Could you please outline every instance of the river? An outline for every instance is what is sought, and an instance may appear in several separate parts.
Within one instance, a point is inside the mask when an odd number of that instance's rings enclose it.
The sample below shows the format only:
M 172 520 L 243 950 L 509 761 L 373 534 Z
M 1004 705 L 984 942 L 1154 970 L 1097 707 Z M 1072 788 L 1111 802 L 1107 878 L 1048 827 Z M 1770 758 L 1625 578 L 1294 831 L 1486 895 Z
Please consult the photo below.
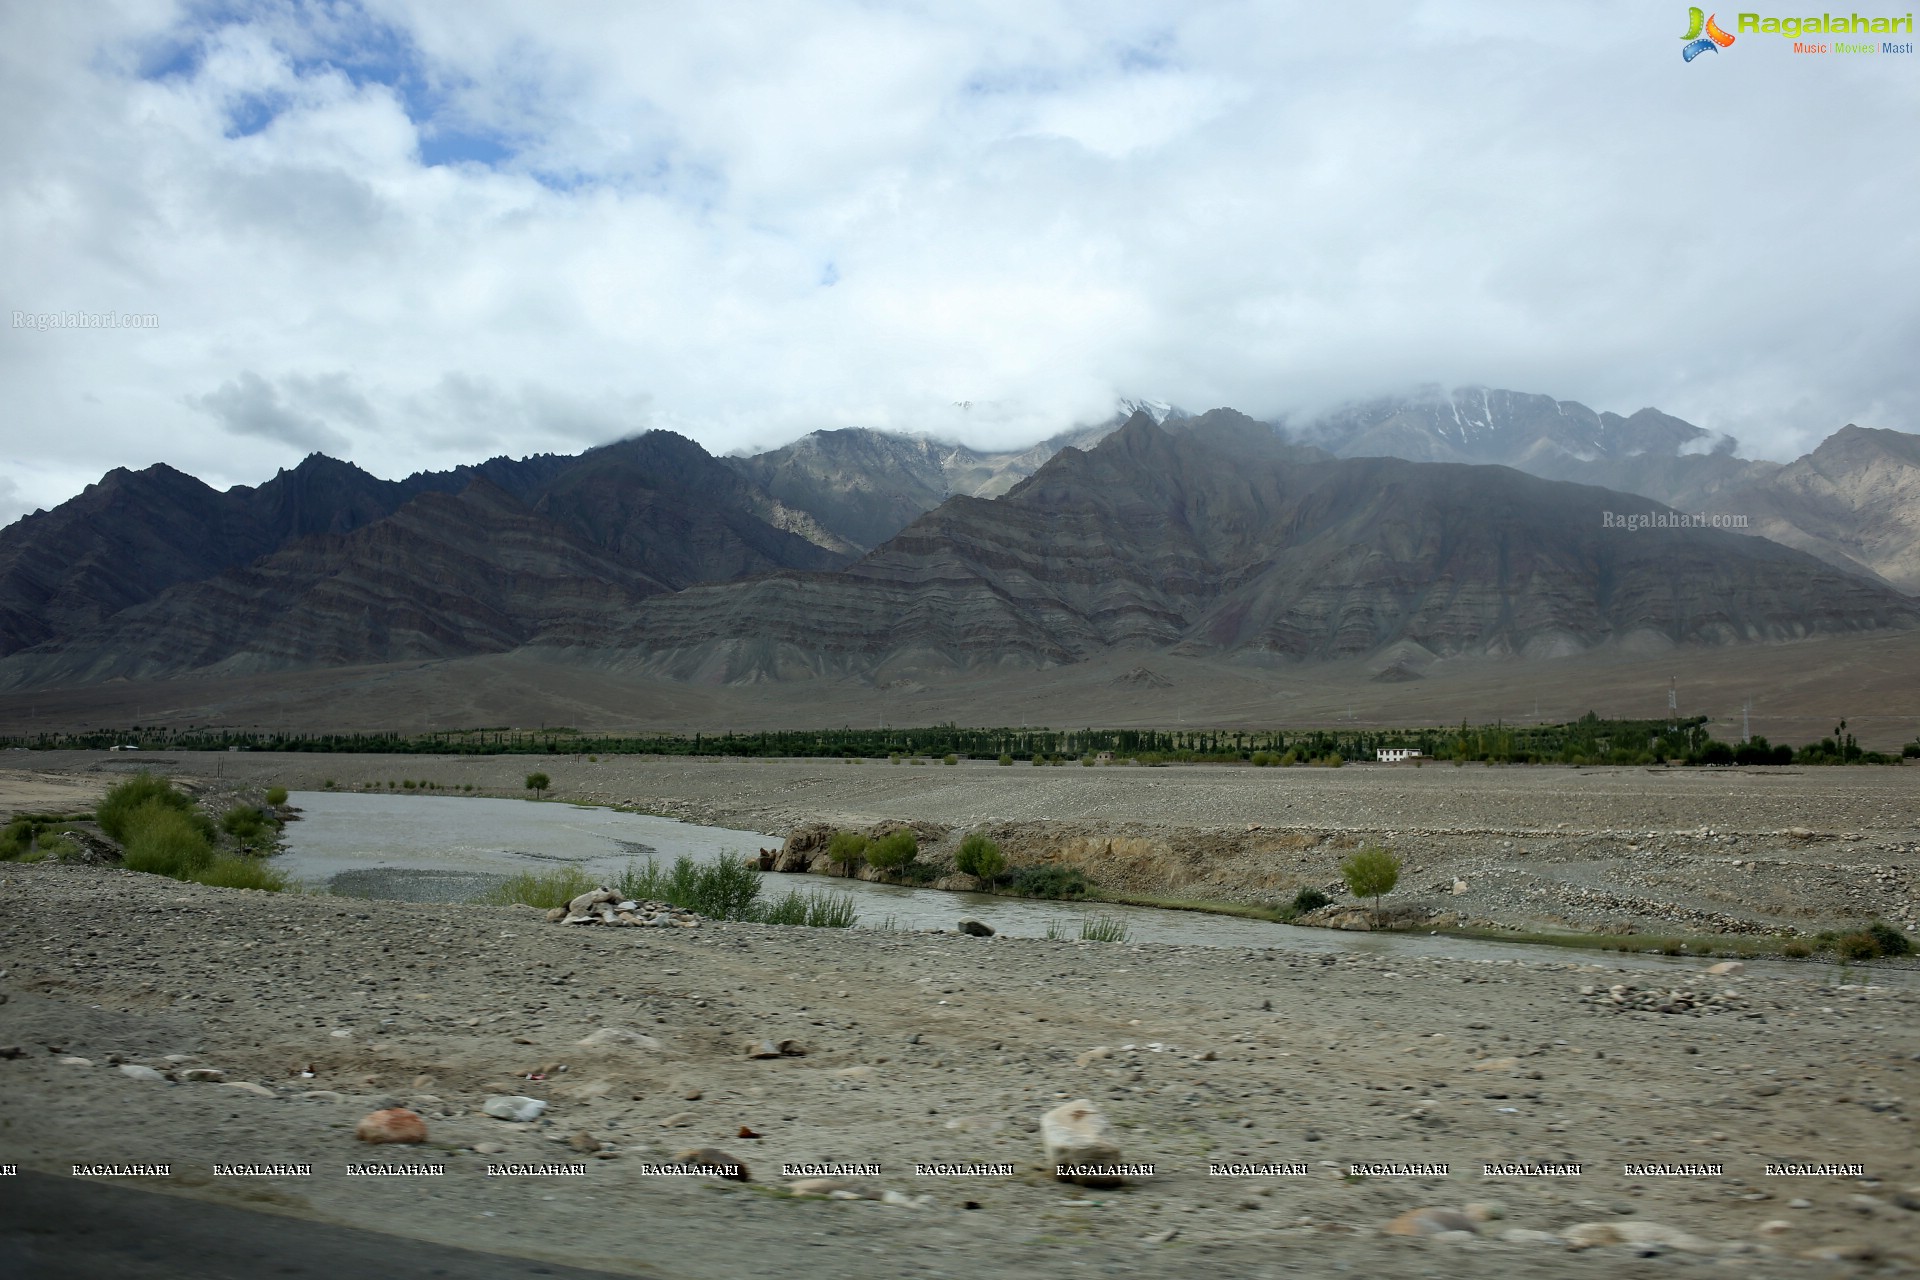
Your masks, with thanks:
M 466 901 L 510 874 L 574 865 L 597 879 L 615 880 L 628 864 L 653 857 L 665 866 L 684 854 L 704 863 L 729 852 L 747 856 L 782 843 L 779 837 L 566 803 L 473 797 L 299 791 L 289 798 L 302 816 L 286 826 L 278 866 L 309 886 L 348 896 L 420 901 Z M 1011 937 L 1078 936 L 1087 918 L 1104 915 L 1125 921 L 1128 941 L 1225 947 L 1274 947 L 1300 952 L 1430 956 L 1496 961 L 1602 961 L 1616 967 L 1672 971 L 1671 982 L 1698 975 L 1711 959 L 1631 953 L 1582 953 L 1559 948 L 1407 933 L 1355 933 L 1296 927 L 1223 915 L 1086 902 L 1036 900 L 911 888 L 816 876 L 767 874 L 762 896 L 778 895 L 793 887 L 850 894 L 856 904 L 859 928 L 952 929 L 963 919 L 976 919 Z M 1802 977 L 1831 973 L 1827 968 L 1782 961 L 1749 961 L 1749 969 Z M 1874 967 L 1873 981 L 1911 984 L 1915 971 Z

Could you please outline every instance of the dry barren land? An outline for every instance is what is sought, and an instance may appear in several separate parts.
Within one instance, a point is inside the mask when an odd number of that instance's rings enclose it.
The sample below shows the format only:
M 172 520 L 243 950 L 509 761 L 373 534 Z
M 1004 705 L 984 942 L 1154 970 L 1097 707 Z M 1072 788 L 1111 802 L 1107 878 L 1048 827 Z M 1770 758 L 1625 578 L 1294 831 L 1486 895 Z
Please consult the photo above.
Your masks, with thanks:
M 1920 1264 L 1920 1161 L 1909 1115 L 1920 1059 L 1920 997 L 1905 970 L 1766 965 L 1717 976 L 1570 952 L 1564 960 L 1421 958 L 721 925 L 604 931 L 549 925 L 533 910 L 383 903 L 215 890 L 110 869 L 44 865 L 0 867 L 0 1163 L 69 1177 L 72 1166 L 167 1166 L 166 1176 L 115 1180 L 207 1200 L 613 1272 L 674 1275 L 1297 1274 L 1656 1276 L 1708 1268 L 1764 1275 L 1893 1274 Z M 1274 827 L 1330 853 L 1343 833 L 1391 834 L 1418 860 L 1481 856 L 1488 876 L 1583 864 L 1598 881 L 1712 862 L 1725 913 L 1773 911 L 1758 884 L 1867 884 L 1869 866 L 1895 877 L 1875 909 L 1911 900 L 1915 830 L 1906 769 L 1711 773 L 1494 769 L 1184 770 L 388 757 L 34 758 L 8 771 L 9 785 L 95 789 L 140 763 L 225 786 L 408 776 L 510 792 L 526 770 L 544 767 L 569 799 L 616 800 L 778 833 L 801 821 L 906 818 L 941 824 L 1130 824 L 1151 838 Z M 1106 1113 L 1133 1174 L 1117 1189 L 1059 1183 L 1042 1155 L 1040 1115 L 1083 1098 Z M 373 1147 L 353 1140 L 360 1117 L 394 1104 L 425 1117 L 426 1145 Z M 654 1166 L 703 1146 L 747 1165 L 751 1182 L 660 1175 Z M 512 1094 L 548 1104 L 526 1124 L 486 1115 L 486 1100 Z M 784 1165 L 878 1165 L 812 1184 Z M 306 1176 L 238 1176 L 231 1165 L 309 1165 Z M 1577 838 L 1611 851 L 1575 863 L 1554 852 Z M 443 1167 L 433 1175 L 352 1172 L 366 1165 Z M 916 1165 L 983 1165 L 988 1176 L 960 1177 Z M 791 1041 L 789 1053 L 755 1059 L 746 1044 Z
M 1206 1274 L 1660 1275 L 1710 1262 L 1755 1274 L 1839 1274 L 1919 1263 L 1920 1173 L 1908 1110 L 1920 1062 L 1920 1000 L 1909 986 L 1838 985 L 1830 972 L 1695 977 L 1696 1009 L 1667 1014 L 1614 986 L 1649 987 L 1649 973 L 1594 963 L 1478 962 L 715 925 L 689 930 L 590 930 L 548 925 L 532 910 L 390 904 L 212 890 L 109 869 L 0 866 L 2 988 L 0 1160 L 63 1175 L 74 1165 L 167 1165 L 142 1183 L 172 1193 L 618 1272 L 685 1275 Z M 1075 1098 L 1103 1108 L 1135 1173 L 1122 1188 L 1092 1189 L 1054 1181 L 1036 1132 L 1042 1112 Z M 361 1115 L 396 1104 L 426 1118 L 426 1145 L 369 1147 L 351 1136 Z M 651 1166 L 705 1146 L 745 1164 L 752 1182 L 657 1176 Z M 783 1165 L 878 1165 L 813 1187 L 844 1198 L 796 1197 Z M 531 1124 L 492 1119 L 485 1100 L 528 1095 L 549 1105 Z M 1454 1210 L 1416 1220 L 1447 1235 L 1391 1235 L 1390 1223 L 1418 1209 Z M 222 1165 L 309 1165 L 308 1176 L 232 1176 Z M 796 1042 L 784 1056 L 755 1060 L 742 1046 L 763 1037 Z M 354 1174 L 368 1164 L 443 1167 L 432 1176 Z M 915 1164 L 988 1165 L 984 1178 L 921 1173 Z M 1859 1167 L 1770 1177 L 1769 1165 Z M 536 1176 L 523 1167 L 569 1164 L 580 1173 Z M 1219 1172 L 1271 1162 L 1294 1172 Z

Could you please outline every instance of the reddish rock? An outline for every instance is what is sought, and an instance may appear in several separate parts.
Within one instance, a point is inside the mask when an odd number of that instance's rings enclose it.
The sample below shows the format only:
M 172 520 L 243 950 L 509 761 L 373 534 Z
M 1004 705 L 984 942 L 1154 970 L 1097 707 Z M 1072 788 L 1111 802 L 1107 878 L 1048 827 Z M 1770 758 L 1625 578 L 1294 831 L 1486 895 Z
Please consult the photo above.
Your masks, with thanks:
M 374 1143 L 391 1143 L 414 1144 L 427 1142 L 427 1128 L 421 1116 L 406 1108 L 390 1108 L 365 1115 L 356 1125 L 355 1136 L 359 1140 Z

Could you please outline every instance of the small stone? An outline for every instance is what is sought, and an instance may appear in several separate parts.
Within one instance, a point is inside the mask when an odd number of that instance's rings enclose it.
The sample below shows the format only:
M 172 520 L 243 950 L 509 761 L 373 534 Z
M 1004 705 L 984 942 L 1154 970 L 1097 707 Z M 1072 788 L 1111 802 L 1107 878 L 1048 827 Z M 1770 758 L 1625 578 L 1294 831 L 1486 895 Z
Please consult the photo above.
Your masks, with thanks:
M 683 1112 L 671 1115 L 660 1121 L 660 1127 L 688 1127 L 694 1124 L 697 1118 L 693 1113 Z
M 749 1170 L 744 1163 L 715 1148 L 705 1147 L 682 1152 L 675 1157 L 676 1164 L 715 1167 L 722 1171 L 718 1176 L 728 1179 L 745 1182 L 751 1180 Z
M 1475 1220 L 1466 1214 L 1455 1210 L 1436 1207 L 1424 1207 L 1407 1211 L 1394 1218 L 1383 1227 L 1384 1234 L 1402 1236 L 1435 1236 L 1451 1233 L 1475 1234 L 1479 1230 Z
M 1166 1243 L 1177 1237 L 1179 1233 L 1178 1228 L 1171 1228 L 1151 1234 L 1142 1238 L 1141 1243 L 1146 1244 L 1161 1244 Z
M 331 1103 L 344 1101 L 344 1095 L 338 1092 L 330 1090 L 313 1090 L 305 1092 L 300 1096 L 307 1101 L 325 1103 Z
M 568 1144 L 572 1149 L 585 1153 L 599 1152 L 605 1144 L 583 1129 L 571 1136 L 568 1140 Z
M 1813 1207 L 1814 1202 L 1809 1199 L 1797 1197 L 1789 1201 L 1787 1207 L 1798 1210 L 1809 1209 Z
M 1773 1219 L 1762 1223 L 1757 1230 L 1760 1235 L 1769 1237 L 1781 1235 L 1793 1229 L 1794 1225 L 1791 1221 L 1783 1219 Z
M 746 1056 L 750 1059 L 772 1059 L 782 1056 L 778 1043 L 766 1037 L 746 1042 L 744 1049 Z
M 1706 970 L 1707 974 L 1717 976 L 1729 976 L 1744 973 L 1744 963 L 1737 961 L 1722 961 L 1711 966 Z
M 1076 1066 L 1084 1068 L 1097 1061 L 1112 1058 L 1113 1052 L 1109 1046 L 1098 1046 L 1085 1051 L 1075 1058 Z
M 221 1082 L 218 1087 L 249 1093 L 261 1097 L 272 1098 L 277 1096 L 273 1090 L 257 1083 L 249 1081 L 242 1081 L 234 1082 Z
M 664 1044 L 656 1038 L 633 1030 L 614 1027 L 602 1027 L 577 1042 L 582 1047 L 628 1047 L 652 1052 L 664 1050 Z
M 1621 1239 L 1613 1223 L 1589 1222 L 1572 1225 L 1559 1234 L 1569 1249 L 1580 1250 L 1619 1243 Z
M 968 919 L 959 922 L 958 928 L 961 933 L 972 936 L 981 937 L 989 937 L 994 936 L 995 930 L 984 923 L 976 920 Z
M 94 1064 L 92 1060 L 84 1057 L 74 1056 L 65 1056 L 58 1059 L 61 1064 L 66 1065 L 84 1067 L 90 1067 Z
M 549 1105 L 545 1101 L 523 1096 L 502 1096 L 496 1095 L 486 1099 L 482 1107 L 484 1113 L 494 1118 L 517 1123 L 524 1123 L 536 1120 Z
M 1111 1125 L 1092 1101 L 1083 1099 L 1064 1103 L 1041 1116 L 1041 1133 L 1048 1163 L 1054 1166 L 1054 1176 L 1060 1180 L 1101 1187 L 1122 1185 L 1125 1179 L 1105 1167 L 1122 1163 L 1121 1153 Z
M 558 923 L 565 919 L 568 913 L 565 907 L 557 907 L 549 910 L 545 913 L 545 920 L 549 923 Z
M 1561 1236 L 1550 1232 L 1521 1228 L 1510 1228 L 1502 1233 L 1500 1238 L 1507 1243 L 1522 1244 L 1537 1244 L 1564 1247 L 1566 1243 Z
M 342 1039 L 352 1038 L 352 1030 L 342 1028 L 333 1030 L 329 1033 L 331 1038 Z
M 163 1082 L 167 1079 L 164 1074 L 150 1067 L 134 1064 L 127 1064 L 119 1066 L 120 1073 L 132 1079 L 147 1082 Z
M 1467 1205 L 1463 1211 L 1477 1222 L 1485 1222 L 1503 1219 L 1505 1215 L 1504 1206 L 1497 1202 L 1475 1202 Z
M 358 1140 L 371 1143 L 417 1144 L 427 1142 L 427 1128 L 422 1116 L 405 1108 L 389 1108 L 365 1115 L 355 1126 L 355 1136 Z
M 179 1073 L 182 1081 L 193 1082 L 222 1082 L 225 1078 L 225 1072 L 219 1069 L 211 1068 L 189 1068 Z
M 507 1149 L 504 1143 L 490 1141 L 474 1143 L 473 1149 L 477 1154 L 488 1155 L 496 1155 L 503 1154 Z

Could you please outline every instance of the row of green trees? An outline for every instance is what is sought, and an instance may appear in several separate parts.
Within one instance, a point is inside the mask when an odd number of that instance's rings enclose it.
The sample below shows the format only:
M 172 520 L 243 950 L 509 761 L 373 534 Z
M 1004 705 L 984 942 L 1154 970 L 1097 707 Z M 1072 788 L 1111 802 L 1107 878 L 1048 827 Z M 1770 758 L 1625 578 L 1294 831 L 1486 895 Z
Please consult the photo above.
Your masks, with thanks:
M 1590 712 L 1575 722 L 1540 725 L 1468 725 L 1414 729 L 1332 729 L 1249 731 L 970 728 L 947 724 L 916 728 L 840 729 L 685 735 L 587 735 L 568 728 L 525 731 L 495 728 L 421 733 L 314 733 L 150 726 L 0 739 L 0 745 L 47 749 L 101 749 L 128 745 L 157 750 L 230 750 L 392 754 L 564 754 L 894 759 L 960 758 L 1061 762 L 1106 754 L 1143 763 L 1329 764 L 1372 759 L 1381 748 L 1411 748 L 1429 759 L 1459 762 L 1597 764 L 1816 764 L 1891 763 L 1897 758 L 1863 750 L 1841 722 L 1830 737 L 1797 750 L 1761 739 L 1739 744 L 1719 742 L 1708 734 L 1705 716 L 1664 720 L 1609 720 Z M 1920 742 L 1903 753 L 1920 756 Z

